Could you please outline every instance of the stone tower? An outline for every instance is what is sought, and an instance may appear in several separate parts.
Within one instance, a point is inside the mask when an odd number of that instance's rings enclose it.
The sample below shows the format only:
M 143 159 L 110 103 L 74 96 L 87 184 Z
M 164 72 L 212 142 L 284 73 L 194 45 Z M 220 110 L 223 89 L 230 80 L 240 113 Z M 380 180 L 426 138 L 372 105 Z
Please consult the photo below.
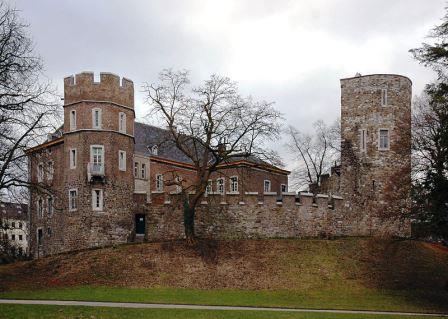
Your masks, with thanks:
M 134 186 L 133 167 L 134 139 L 134 93 L 133 82 L 110 73 L 101 73 L 98 81 L 94 81 L 94 73 L 85 72 L 64 78 L 64 139 L 63 148 L 65 172 L 64 177 L 64 193 L 69 197 L 64 203 L 64 214 L 68 217 L 64 220 L 63 241 L 63 250 L 69 250 L 73 247 L 81 248 L 100 246 L 127 241 L 133 228 L 131 209 Z
M 369 235 L 378 223 L 378 218 L 387 217 L 409 211 L 411 152 L 411 98 L 412 84 L 409 78 L 400 75 L 384 74 L 365 75 L 358 75 L 352 78 L 341 79 L 341 129 L 342 141 L 341 164 L 341 192 L 346 202 L 345 206 L 347 213 L 358 219 L 360 230 L 361 234 Z

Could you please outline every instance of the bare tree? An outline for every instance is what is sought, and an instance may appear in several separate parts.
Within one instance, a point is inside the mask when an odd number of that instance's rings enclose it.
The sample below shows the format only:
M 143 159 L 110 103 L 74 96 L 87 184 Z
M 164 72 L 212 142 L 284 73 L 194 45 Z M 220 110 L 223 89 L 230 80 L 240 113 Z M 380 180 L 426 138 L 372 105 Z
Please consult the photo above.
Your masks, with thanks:
M 29 148 L 36 145 L 44 140 L 49 132 L 55 129 L 55 120 L 59 115 L 56 99 L 50 84 L 43 80 L 43 66 L 42 61 L 34 52 L 33 44 L 27 33 L 27 26 L 20 20 L 17 10 L 8 7 L 5 3 L 0 3 L 0 194 L 10 194 L 14 191 L 19 190 L 23 187 L 39 187 L 39 185 L 31 185 L 28 179 L 28 163 L 25 151 Z
M 287 145 L 297 161 L 297 165 L 293 172 L 294 184 L 298 189 L 303 189 L 310 185 L 314 185 L 316 191 L 319 191 L 321 184 L 323 174 L 328 173 L 333 165 L 340 159 L 340 122 L 338 119 L 332 126 L 328 126 L 320 119 L 314 123 L 314 135 L 304 133 L 291 126 L 288 129 L 289 141 Z
M 185 235 L 188 241 L 194 241 L 195 236 L 194 229 L 195 210 L 205 192 L 211 174 L 219 169 L 219 165 L 227 163 L 238 157 L 245 157 L 256 156 L 263 159 L 279 158 L 272 152 L 268 151 L 264 143 L 277 137 L 280 129 L 279 123 L 280 113 L 273 108 L 272 103 L 255 101 L 249 97 L 245 98 L 239 94 L 236 83 L 225 77 L 213 75 L 200 86 L 191 89 L 187 71 L 180 71 L 164 70 L 159 74 L 159 84 L 144 84 L 144 90 L 147 95 L 147 100 L 152 109 L 151 114 L 161 115 L 170 133 L 170 138 L 177 148 L 190 159 L 196 170 L 195 178 L 191 185 L 187 187 L 178 181 L 172 181 L 182 187 L 184 210 L 184 221 Z

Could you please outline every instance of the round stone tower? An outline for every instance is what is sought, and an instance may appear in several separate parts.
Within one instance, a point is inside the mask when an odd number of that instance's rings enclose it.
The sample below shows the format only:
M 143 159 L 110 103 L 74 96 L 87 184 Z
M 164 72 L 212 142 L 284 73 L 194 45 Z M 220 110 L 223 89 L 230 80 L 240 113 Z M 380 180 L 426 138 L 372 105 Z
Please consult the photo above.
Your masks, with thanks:
M 64 205 L 66 220 L 63 232 L 63 250 L 77 248 L 101 246 L 128 241 L 132 228 L 132 218 L 131 209 L 134 186 L 133 169 L 134 135 L 134 93 L 133 82 L 110 73 L 101 73 L 98 81 L 94 81 L 94 74 L 89 71 L 64 78 L 64 164 L 65 168 L 64 179 L 64 191 L 67 196 L 67 200 Z
M 346 209 L 361 216 L 379 216 L 393 214 L 397 215 L 409 209 L 411 154 L 411 104 L 412 84 L 409 78 L 400 75 L 384 74 L 365 75 L 358 75 L 352 78 L 341 79 L 341 129 L 342 141 L 341 164 L 341 192 L 346 202 Z M 375 228 L 374 224 L 365 227 Z

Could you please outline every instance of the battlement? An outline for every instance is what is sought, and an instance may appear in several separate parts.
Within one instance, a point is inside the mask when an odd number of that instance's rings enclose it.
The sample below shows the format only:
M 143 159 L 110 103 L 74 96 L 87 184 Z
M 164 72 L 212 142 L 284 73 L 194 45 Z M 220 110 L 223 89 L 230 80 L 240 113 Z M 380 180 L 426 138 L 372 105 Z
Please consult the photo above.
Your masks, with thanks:
M 78 74 L 69 76 L 64 78 L 64 97 L 65 105 L 87 100 L 90 101 L 96 101 L 111 102 L 134 108 L 134 86 L 132 81 L 124 77 L 120 79 L 119 76 L 112 73 L 101 72 L 100 75 L 99 81 L 95 81 L 94 72 L 83 72 Z

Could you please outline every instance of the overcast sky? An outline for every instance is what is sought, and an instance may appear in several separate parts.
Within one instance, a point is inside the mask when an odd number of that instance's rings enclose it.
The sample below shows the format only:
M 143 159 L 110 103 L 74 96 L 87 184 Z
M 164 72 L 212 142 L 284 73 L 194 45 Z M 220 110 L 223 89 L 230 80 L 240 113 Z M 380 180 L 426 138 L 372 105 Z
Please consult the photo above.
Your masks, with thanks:
M 435 76 L 414 61 L 408 50 L 419 46 L 431 28 L 440 23 L 444 14 L 445 0 L 315 0 L 311 1 L 255 0 L 184 1 L 90 0 L 59 1 L 55 0 L 10 0 L 11 4 L 22 11 L 22 16 L 30 25 L 30 32 L 36 44 L 36 49 L 45 61 L 46 73 L 62 92 L 62 77 L 82 71 L 111 72 L 133 79 L 136 91 L 136 115 L 141 118 L 147 111 L 141 91 L 142 82 L 156 82 L 158 72 L 164 68 L 187 69 L 191 71 L 191 79 L 196 83 L 214 73 L 228 76 L 239 83 L 241 91 L 258 99 L 273 101 L 286 118 L 286 122 L 306 131 L 310 130 L 312 122 L 321 118 L 330 123 L 340 115 L 340 78 L 354 76 L 357 71 L 362 74 L 377 73 L 396 73 L 408 76 L 413 82 L 414 94 L 419 94 L 424 85 Z M 286 149 L 280 149 L 281 153 L 288 162 Z

